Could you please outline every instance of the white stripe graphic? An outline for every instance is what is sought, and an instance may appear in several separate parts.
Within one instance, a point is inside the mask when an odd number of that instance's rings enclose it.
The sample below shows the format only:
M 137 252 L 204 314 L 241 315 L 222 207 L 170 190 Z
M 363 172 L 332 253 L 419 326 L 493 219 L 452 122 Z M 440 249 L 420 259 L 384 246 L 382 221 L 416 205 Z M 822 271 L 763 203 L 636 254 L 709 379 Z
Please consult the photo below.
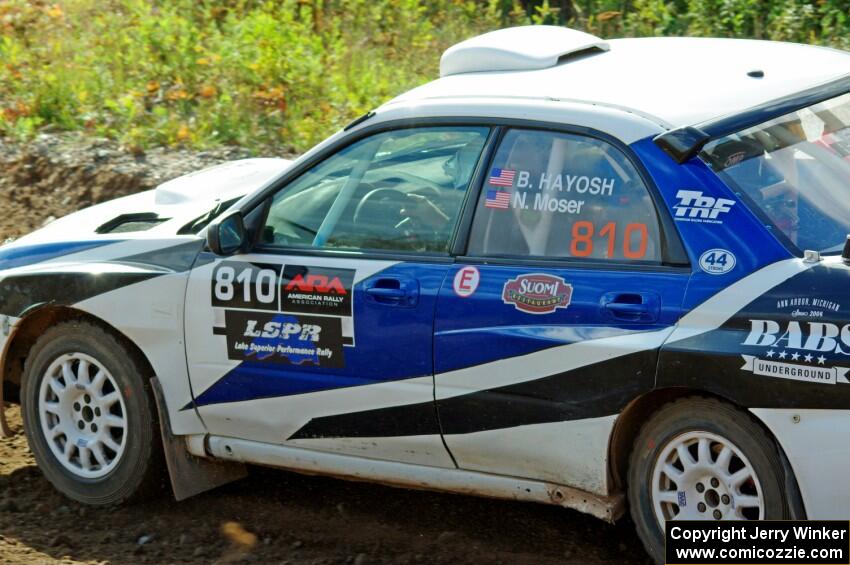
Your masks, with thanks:
M 671 343 L 715 330 L 750 302 L 784 281 L 814 266 L 796 258 L 774 263 L 740 280 L 719 292 L 683 316 L 678 326 L 672 326 L 659 330 L 616 335 L 567 344 L 516 357 L 501 359 L 475 366 L 435 375 L 437 401 L 486 390 L 535 380 L 627 355 L 660 348 L 664 343 Z M 417 392 L 407 397 L 399 392 L 418 390 L 429 376 L 412 379 L 303 394 L 292 397 L 238 402 L 234 406 L 244 406 L 244 402 L 274 404 L 277 410 L 297 404 L 296 410 L 306 416 L 316 410 L 318 415 L 324 416 L 420 403 L 423 397 Z M 336 262 L 334 266 L 343 266 Z
M 100 263 L 112 261 L 125 257 L 153 251 L 165 250 L 192 241 L 198 241 L 198 237 L 192 236 L 181 237 L 176 235 L 173 239 L 139 239 L 108 243 L 104 245 L 67 254 L 33 264 L 0 271 L 0 279 L 14 275 L 44 272 L 87 272 L 91 270 L 87 266 L 94 263 Z
M 573 370 L 618 357 L 658 348 L 667 343 L 672 343 L 715 330 L 754 299 L 762 295 L 779 284 L 817 264 L 804 262 L 800 259 L 790 259 L 771 264 L 745 277 L 719 292 L 683 316 L 677 325 L 660 330 L 579 342 L 542 351 L 436 375 L 436 396 L 438 400 L 539 379 L 562 372 Z M 830 258 L 827 262 L 838 259 Z
M 804 262 L 800 258 L 775 262 L 741 279 L 714 295 L 682 317 L 668 343 L 675 343 L 717 329 L 748 304 L 778 285 L 818 264 Z M 838 258 L 829 258 L 823 262 L 828 264 Z
M 496 388 L 539 379 L 633 353 L 659 348 L 673 331 L 673 326 L 659 330 L 635 333 L 628 335 L 596 339 L 555 347 L 529 354 L 496 361 L 436 375 L 436 399 L 441 400 L 482 390 Z

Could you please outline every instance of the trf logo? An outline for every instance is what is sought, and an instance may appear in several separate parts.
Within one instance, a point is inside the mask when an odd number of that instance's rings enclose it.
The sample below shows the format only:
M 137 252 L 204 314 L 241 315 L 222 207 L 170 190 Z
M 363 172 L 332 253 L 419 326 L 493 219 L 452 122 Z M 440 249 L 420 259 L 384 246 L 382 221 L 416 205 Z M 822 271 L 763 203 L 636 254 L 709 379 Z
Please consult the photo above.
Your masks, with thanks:
M 730 211 L 732 207 L 736 202 L 732 200 L 720 198 L 715 198 L 703 195 L 702 191 L 686 190 L 679 190 L 676 196 L 680 200 L 674 207 L 676 220 L 698 222 L 707 221 L 711 223 L 722 223 L 717 219 L 720 214 L 724 214 Z

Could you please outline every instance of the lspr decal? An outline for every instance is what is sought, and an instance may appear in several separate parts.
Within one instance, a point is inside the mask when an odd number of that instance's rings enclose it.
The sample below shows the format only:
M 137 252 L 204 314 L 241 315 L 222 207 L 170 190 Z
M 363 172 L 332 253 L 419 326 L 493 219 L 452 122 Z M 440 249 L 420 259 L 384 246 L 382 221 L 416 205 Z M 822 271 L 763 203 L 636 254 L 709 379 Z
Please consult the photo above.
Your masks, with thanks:
M 532 314 L 545 314 L 553 312 L 559 308 L 565 308 L 570 305 L 572 294 L 572 286 L 566 283 L 562 278 L 542 273 L 522 274 L 506 282 L 503 288 L 502 299 L 505 304 L 511 304 L 518 310 Z
M 229 360 L 250 360 L 262 362 L 334 368 L 344 368 L 342 327 L 340 318 L 312 316 L 254 311 L 225 310 L 225 331 Z

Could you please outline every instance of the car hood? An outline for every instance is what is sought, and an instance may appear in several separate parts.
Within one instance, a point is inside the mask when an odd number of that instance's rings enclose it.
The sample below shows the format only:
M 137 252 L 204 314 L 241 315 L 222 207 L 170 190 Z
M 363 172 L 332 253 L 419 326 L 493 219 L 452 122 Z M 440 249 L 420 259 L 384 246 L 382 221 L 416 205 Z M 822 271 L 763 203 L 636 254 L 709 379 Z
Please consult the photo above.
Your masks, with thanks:
M 214 207 L 218 201 L 225 202 L 242 197 L 258 189 L 283 172 L 292 164 L 290 160 L 271 158 L 256 158 L 228 162 L 182 176 L 162 184 L 151 190 L 94 205 L 51 222 L 45 226 L 0 248 L 0 270 L 2 266 L 2 255 L 14 248 L 56 242 L 65 242 L 81 240 L 155 238 L 173 236 Z
M 195 222 L 213 209 L 217 202 L 228 202 L 252 193 L 277 177 L 291 166 L 290 160 L 268 158 L 233 161 L 176 178 L 150 190 L 92 206 L 58 219 L 23 237 L 0 246 L 0 279 L 16 272 L 38 270 L 49 263 L 52 269 L 63 263 L 71 265 L 96 261 L 110 261 L 121 257 L 185 244 L 193 249 L 200 244 L 200 235 L 189 229 Z

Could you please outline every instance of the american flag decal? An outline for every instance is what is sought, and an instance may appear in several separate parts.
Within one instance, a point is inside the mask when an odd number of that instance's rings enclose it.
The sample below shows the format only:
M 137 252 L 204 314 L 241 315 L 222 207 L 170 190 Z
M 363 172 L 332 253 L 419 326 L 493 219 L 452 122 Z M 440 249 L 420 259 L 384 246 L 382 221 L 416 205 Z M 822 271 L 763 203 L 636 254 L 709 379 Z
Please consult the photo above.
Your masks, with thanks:
M 488 181 L 490 185 L 497 186 L 512 187 L 514 182 L 516 171 L 508 169 L 493 168 Z
M 487 193 L 485 203 L 485 207 L 489 208 L 504 209 L 508 209 L 510 202 L 510 192 L 499 190 L 488 190 Z

